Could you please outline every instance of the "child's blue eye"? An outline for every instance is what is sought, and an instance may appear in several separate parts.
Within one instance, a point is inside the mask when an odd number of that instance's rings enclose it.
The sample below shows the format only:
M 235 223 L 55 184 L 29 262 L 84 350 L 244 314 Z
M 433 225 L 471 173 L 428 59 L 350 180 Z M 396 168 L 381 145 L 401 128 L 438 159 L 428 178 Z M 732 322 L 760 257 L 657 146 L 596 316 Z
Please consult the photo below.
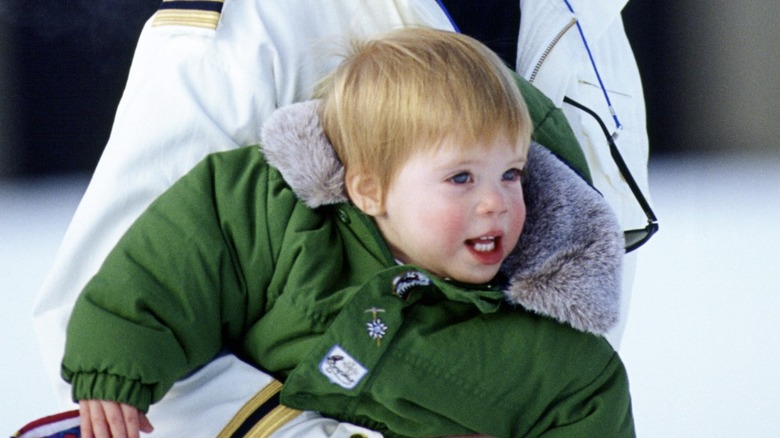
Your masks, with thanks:
M 468 183 L 472 181 L 471 175 L 470 174 L 466 172 L 462 172 L 450 178 L 450 182 L 451 181 L 456 184 L 464 184 Z
M 502 176 L 502 180 L 507 181 L 520 181 L 522 177 L 522 172 L 520 169 L 512 168 L 514 169 L 507 170 Z

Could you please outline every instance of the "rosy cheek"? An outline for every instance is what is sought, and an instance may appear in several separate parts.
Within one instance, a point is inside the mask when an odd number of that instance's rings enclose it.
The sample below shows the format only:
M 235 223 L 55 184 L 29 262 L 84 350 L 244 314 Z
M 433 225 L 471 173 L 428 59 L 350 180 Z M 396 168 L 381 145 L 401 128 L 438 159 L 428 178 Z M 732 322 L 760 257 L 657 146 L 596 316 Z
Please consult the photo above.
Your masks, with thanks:
M 518 239 L 523 230 L 526 218 L 526 208 L 522 197 L 514 204 L 516 207 L 512 209 L 511 229 L 514 236 Z
M 425 210 L 421 219 L 423 223 L 427 224 L 427 228 L 426 232 L 433 236 L 437 236 L 437 239 L 447 239 L 448 242 L 455 238 L 458 232 L 462 231 L 464 219 L 462 212 L 452 211 L 453 209 L 438 205 L 430 205 Z M 445 242 L 441 242 L 443 245 Z
M 516 195 L 516 196 L 513 204 L 516 210 L 516 214 L 522 216 L 523 222 L 526 215 L 526 206 L 522 190 Z

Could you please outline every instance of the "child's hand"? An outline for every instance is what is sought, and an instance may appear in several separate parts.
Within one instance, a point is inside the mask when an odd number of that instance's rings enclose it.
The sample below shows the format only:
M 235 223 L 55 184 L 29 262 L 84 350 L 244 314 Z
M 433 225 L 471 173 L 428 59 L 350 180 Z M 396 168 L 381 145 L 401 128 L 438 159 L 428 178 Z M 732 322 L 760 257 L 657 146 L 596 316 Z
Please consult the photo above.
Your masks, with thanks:
M 151 433 L 153 428 L 146 416 L 133 406 L 110 401 L 96 400 L 81 400 L 79 406 L 81 421 L 81 437 L 86 438 L 140 438 L 140 432 Z

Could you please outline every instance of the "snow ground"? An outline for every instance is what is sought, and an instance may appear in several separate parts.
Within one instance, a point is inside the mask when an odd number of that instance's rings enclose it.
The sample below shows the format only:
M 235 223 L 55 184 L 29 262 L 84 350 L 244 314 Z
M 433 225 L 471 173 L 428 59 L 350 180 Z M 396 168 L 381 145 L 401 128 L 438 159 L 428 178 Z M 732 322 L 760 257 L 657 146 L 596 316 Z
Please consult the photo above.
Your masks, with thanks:
M 640 437 L 780 437 L 780 222 L 780 155 L 739 157 L 734 155 L 708 158 L 666 157 L 652 160 L 650 175 L 654 205 L 662 230 L 641 251 L 630 316 L 621 350 L 631 381 L 635 420 Z M 84 175 L 22 182 L 0 182 L 0 337 L 0 351 L 5 351 L 0 389 L 0 436 L 9 435 L 27 421 L 63 410 L 54 398 L 34 338 L 31 315 L 37 292 L 52 262 L 61 239 L 88 181 Z

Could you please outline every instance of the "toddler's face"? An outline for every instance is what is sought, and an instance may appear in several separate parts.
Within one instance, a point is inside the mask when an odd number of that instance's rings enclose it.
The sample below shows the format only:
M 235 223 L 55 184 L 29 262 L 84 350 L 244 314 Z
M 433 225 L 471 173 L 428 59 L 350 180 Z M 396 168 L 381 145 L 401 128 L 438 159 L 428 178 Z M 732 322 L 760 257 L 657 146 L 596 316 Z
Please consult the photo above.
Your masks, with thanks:
M 402 262 L 420 266 L 442 277 L 468 283 L 484 283 L 490 281 L 497 273 L 501 264 L 515 246 L 523 228 L 526 213 L 521 182 L 521 171 L 525 164 L 525 157 L 518 148 L 507 143 L 500 137 L 487 147 L 476 147 L 460 150 L 447 140 L 436 151 L 415 153 L 402 167 L 386 193 L 384 211 L 374 217 L 394 256 Z

